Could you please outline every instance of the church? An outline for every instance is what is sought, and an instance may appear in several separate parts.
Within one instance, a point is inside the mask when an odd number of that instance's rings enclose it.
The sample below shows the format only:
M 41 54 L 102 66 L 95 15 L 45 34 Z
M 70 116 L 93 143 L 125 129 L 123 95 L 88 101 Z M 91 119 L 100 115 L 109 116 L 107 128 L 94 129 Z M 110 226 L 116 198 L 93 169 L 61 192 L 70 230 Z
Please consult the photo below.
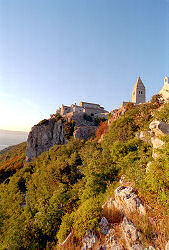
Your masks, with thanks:
M 132 103 L 136 104 L 145 103 L 146 101 L 146 94 L 145 87 L 140 77 L 138 77 L 136 82 L 132 91 Z M 129 102 L 125 102 L 123 101 L 120 106 L 119 108 L 123 107 Z

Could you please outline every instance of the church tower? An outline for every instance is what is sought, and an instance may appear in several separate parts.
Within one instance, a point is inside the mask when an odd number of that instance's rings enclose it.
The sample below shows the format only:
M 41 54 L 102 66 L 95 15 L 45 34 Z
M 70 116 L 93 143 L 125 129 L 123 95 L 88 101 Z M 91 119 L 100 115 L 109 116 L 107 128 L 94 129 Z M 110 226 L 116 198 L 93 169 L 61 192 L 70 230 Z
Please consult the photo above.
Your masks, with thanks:
M 132 94 L 132 102 L 136 104 L 143 103 L 145 103 L 146 99 L 145 101 L 145 87 L 141 79 L 139 78 L 141 77 L 138 77 L 133 89 Z

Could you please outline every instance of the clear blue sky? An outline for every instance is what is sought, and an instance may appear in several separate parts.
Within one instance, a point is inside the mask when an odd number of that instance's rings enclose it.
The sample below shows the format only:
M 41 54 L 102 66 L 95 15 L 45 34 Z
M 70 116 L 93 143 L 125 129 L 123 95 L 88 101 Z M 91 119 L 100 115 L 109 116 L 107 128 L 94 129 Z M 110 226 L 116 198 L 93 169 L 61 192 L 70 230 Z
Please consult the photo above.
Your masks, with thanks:
M 0 0 L 0 129 L 23 130 L 27 131 L 37 122 L 50 116 L 62 103 L 69 105 L 76 102 L 85 101 L 100 103 L 109 111 L 119 106 L 121 102 L 131 100 L 131 91 L 139 74 L 147 90 L 147 101 L 162 88 L 164 75 L 169 75 L 169 0 L 28 0 Z

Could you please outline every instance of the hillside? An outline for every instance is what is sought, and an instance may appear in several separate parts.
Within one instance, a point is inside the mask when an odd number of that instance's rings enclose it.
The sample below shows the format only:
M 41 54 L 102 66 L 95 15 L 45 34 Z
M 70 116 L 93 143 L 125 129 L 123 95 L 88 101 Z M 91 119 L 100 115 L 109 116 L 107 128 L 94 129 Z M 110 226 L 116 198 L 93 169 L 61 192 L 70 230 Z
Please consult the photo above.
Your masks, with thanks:
M 1 249 L 106 249 L 165 249 L 169 236 L 168 228 L 169 224 L 168 212 L 169 196 L 169 134 L 168 126 L 169 120 L 169 104 L 161 103 L 158 96 L 154 96 L 150 103 L 136 105 L 127 104 L 123 113 L 115 118 L 110 113 L 108 122 L 101 122 L 96 132 L 97 137 L 93 137 L 86 141 L 82 139 L 74 139 L 71 133 L 65 145 L 52 145 L 49 150 L 44 152 L 24 166 L 26 143 L 15 146 L 0 155 L 0 174 L 1 178 L 0 191 L 0 241 Z

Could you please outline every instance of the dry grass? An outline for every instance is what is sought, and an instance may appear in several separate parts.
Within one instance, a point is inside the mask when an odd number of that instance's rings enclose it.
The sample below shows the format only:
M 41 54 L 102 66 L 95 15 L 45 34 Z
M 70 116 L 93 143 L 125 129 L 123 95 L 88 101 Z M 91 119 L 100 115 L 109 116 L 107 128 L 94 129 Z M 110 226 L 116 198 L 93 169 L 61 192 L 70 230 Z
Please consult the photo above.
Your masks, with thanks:
M 82 245 L 80 241 L 75 238 L 73 234 L 72 234 L 70 238 L 62 245 L 61 244 L 56 247 L 57 250 L 81 250 Z
M 151 245 L 155 247 L 156 248 L 164 249 L 167 242 L 167 237 L 169 225 L 169 218 L 165 212 L 163 207 L 157 207 L 153 209 L 152 208 L 148 210 L 147 214 L 145 216 L 141 216 L 137 213 L 133 214 L 128 214 L 128 218 L 131 220 L 141 233 L 142 237 L 141 241 L 147 246 Z
M 119 210 L 113 206 L 109 207 L 105 206 L 103 209 L 103 216 L 106 217 L 109 222 L 109 223 L 114 224 L 114 223 L 118 223 L 122 222 L 122 216 Z

